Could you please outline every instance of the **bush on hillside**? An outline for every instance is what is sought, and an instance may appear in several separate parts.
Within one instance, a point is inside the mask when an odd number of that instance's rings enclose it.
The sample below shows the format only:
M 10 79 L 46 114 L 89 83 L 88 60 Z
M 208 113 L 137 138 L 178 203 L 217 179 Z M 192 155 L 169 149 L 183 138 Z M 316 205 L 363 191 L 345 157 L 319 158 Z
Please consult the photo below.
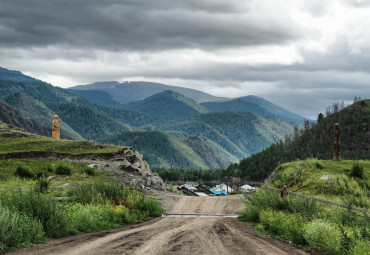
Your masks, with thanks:
M 310 246 L 314 249 L 320 251 L 324 254 L 335 255 L 340 253 L 341 241 L 341 233 L 338 227 L 331 223 L 321 219 L 317 219 L 308 224 L 304 229 L 304 236 Z
M 37 192 L 46 193 L 47 189 L 48 190 L 50 183 L 50 182 L 47 178 L 43 177 L 38 179 L 35 185 L 35 189 Z
M 360 178 L 362 179 L 364 176 L 364 168 L 361 166 L 360 165 L 358 161 L 355 161 L 352 166 L 352 167 L 350 171 L 350 176 Z
M 12 248 L 16 248 L 21 247 L 25 244 L 30 243 L 38 243 L 44 240 L 45 236 L 44 234 L 43 227 L 39 220 L 33 218 L 25 215 L 16 211 L 13 211 L 6 207 L 0 204 L 0 254 L 9 250 Z
M 304 231 L 303 232 L 305 222 L 303 218 L 299 214 L 297 215 L 293 214 L 289 214 L 279 211 L 266 210 L 260 212 L 260 221 L 264 228 L 273 234 L 278 236 L 286 240 L 292 240 L 295 244 L 299 244 L 301 245 L 306 243 L 303 235 Z
M 35 175 L 28 167 L 24 166 L 18 166 L 15 171 L 14 175 L 25 178 L 34 178 Z
M 84 173 L 85 173 L 90 176 L 96 176 L 96 172 L 94 168 L 92 168 L 88 167 L 84 169 Z
M 72 170 L 71 169 L 69 166 L 62 164 L 64 165 L 58 165 L 55 170 L 56 174 L 61 175 L 71 175 Z
M 36 219 L 40 221 L 42 225 L 47 237 L 56 238 L 62 237 L 67 235 L 67 221 L 66 217 L 63 213 L 61 207 L 56 200 L 46 197 L 38 192 L 33 191 L 33 190 L 26 192 L 20 190 L 7 196 L 2 199 L 3 204 L 12 210 L 17 211 L 21 214 L 27 215 L 29 217 Z

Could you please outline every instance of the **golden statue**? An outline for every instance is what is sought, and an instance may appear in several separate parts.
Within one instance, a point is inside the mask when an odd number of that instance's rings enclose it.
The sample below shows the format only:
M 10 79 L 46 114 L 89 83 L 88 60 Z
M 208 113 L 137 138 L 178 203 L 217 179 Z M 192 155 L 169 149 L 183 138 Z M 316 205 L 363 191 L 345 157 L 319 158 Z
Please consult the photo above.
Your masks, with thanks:
M 60 128 L 58 119 L 58 115 L 54 115 L 54 119 L 52 129 L 52 138 L 56 139 L 60 139 Z

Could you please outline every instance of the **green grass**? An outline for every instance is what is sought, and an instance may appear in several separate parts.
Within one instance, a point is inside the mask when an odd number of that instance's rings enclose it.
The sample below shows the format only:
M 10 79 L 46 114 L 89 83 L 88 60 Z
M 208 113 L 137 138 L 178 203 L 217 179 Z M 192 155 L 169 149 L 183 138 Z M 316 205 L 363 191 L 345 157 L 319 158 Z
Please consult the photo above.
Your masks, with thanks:
M 27 152 L 32 151 L 49 152 L 62 153 L 76 155 L 80 154 L 99 153 L 112 153 L 117 152 L 123 149 L 123 147 L 100 144 L 84 141 L 75 141 L 67 140 L 59 139 L 61 140 L 56 140 L 49 138 L 5 138 L 0 136 L 0 154 L 3 154 L 17 152 Z
M 337 255 L 353 255 L 368 254 L 365 247 L 370 245 L 370 223 L 368 215 L 333 206 L 325 205 L 316 201 L 300 197 L 290 196 L 283 198 L 275 191 L 268 190 L 264 187 L 257 191 L 246 196 L 246 207 L 244 212 L 239 218 L 243 221 L 247 221 L 251 222 L 253 227 L 263 232 L 285 240 L 289 240 L 298 245 L 303 245 L 310 250 L 318 251 L 320 254 Z
M 86 165 L 81 163 L 70 163 L 57 160 L 0 160 L 0 172 L 3 177 L 0 183 L 0 253 L 28 246 L 54 238 L 117 227 L 122 225 L 136 223 L 148 220 L 152 217 L 162 216 L 162 209 L 159 203 L 150 197 L 145 198 L 143 192 L 132 187 L 125 187 L 113 182 L 101 172 L 96 171 L 94 177 L 86 174 Z M 12 174 L 20 163 L 32 171 L 43 170 L 47 174 L 60 178 L 58 181 L 47 182 L 52 186 L 46 190 L 41 190 L 37 185 L 40 181 L 47 180 L 43 178 L 37 179 L 21 178 Z M 67 165 L 71 170 L 71 176 L 55 176 L 56 166 L 61 165 Z M 56 188 L 55 185 L 69 182 L 75 188 Z M 69 199 L 58 201 L 53 198 L 61 196 Z
M 33 179 L 20 178 L 14 174 L 18 166 L 26 166 L 34 173 L 40 172 L 45 173 L 45 176 L 55 176 L 57 179 L 51 182 L 50 187 L 52 191 L 55 186 L 66 183 L 73 185 L 93 182 L 97 180 L 107 180 L 108 177 L 104 175 L 98 171 L 95 171 L 96 175 L 89 175 L 85 172 L 88 168 L 87 164 L 72 162 L 67 162 L 59 160 L 54 160 L 44 159 L 40 160 L 19 159 L 11 159 L 7 160 L 0 160 L 0 189 L 7 189 L 28 188 L 32 187 L 36 184 L 37 180 Z M 56 174 L 55 168 L 60 165 L 66 165 L 71 168 L 72 172 L 71 176 L 61 176 Z M 48 171 L 48 168 L 52 170 L 52 172 Z
M 103 144 L 86 141 L 76 141 L 60 139 L 57 140 L 50 138 L 34 135 L 23 131 L 19 129 L 8 127 L 5 123 L 0 123 L 0 154 L 12 153 L 17 152 L 28 152 L 32 151 L 49 152 L 61 153 L 77 155 L 79 154 L 100 153 L 112 153 L 117 152 L 123 149 L 124 147 Z
M 359 165 L 364 168 L 364 174 L 363 178 L 354 178 L 350 176 L 350 171 L 352 167 L 356 162 L 349 160 L 336 161 L 332 160 L 323 160 L 307 159 L 309 160 L 291 162 L 280 165 L 277 169 L 277 173 L 272 180 L 272 186 L 279 188 L 287 184 L 306 168 L 310 169 L 295 182 L 289 189 L 289 191 L 293 191 L 304 185 L 309 185 L 298 191 L 300 193 L 337 202 L 346 204 L 350 202 L 356 206 L 368 208 L 370 204 L 369 198 L 370 184 L 370 161 L 358 161 Z M 319 180 L 324 175 L 329 175 L 329 180 Z M 363 203 L 359 201 L 363 199 Z

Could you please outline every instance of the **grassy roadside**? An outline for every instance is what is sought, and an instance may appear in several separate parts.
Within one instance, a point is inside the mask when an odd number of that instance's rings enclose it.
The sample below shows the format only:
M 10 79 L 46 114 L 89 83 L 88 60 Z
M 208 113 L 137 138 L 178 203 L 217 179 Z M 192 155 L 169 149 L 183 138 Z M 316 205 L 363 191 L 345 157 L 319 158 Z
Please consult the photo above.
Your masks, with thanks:
M 304 186 L 306 186 L 296 192 L 341 203 L 350 204 L 367 209 L 370 209 L 370 201 L 369 197 L 370 193 L 370 161 L 359 161 L 343 160 L 341 161 L 309 159 L 305 161 L 298 161 L 286 163 L 281 165 L 275 170 L 275 174 L 271 181 L 271 186 L 277 188 L 281 188 L 292 180 L 303 171 L 308 168 L 310 169 L 304 174 L 288 189 L 292 191 Z M 355 163 L 363 170 L 363 174 L 362 178 L 351 175 L 351 171 Z
M 62 189 L 55 188 L 56 186 L 67 183 L 69 183 L 72 187 L 78 184 L 89 183 L 100 180 L 107 181 L 108 177 L 101 172 L 87 166 L 86 164 L 74 162 L 66 162 L 61 160 L 43 159 L 10 159 L 8 160 L 0 160 L 0 191 L 10 189 L 14 190 L 17 189 L 33 189 L 37 183 L 37 177 L 42 177 L 51 179 L 49 187 L 49 193 L 54 194 L 60 194 Z M 16 175 L 16 171 L 20 166 L 28 170 L 31 174 L 31 178 L 27 178 L 22 176 Z M 56 173 L 56 169 L 61 166 L 69 168 L 71 171 L 70 175 L 61 175 Z
M 263 232 L 291 242 L 322 254 L 343 254 L 368 255 L 370 244 L 370 222 L 369 215 L 352 211 L 346 209 L 325 205 L 309 199 L 291 196 L 282 199 L 276 192 L 264 188 L 246 197 L 246 209 L 240 217 L 241 221 L 249 221 L 253 227 Z M 369 162 L 362 161 L 358 163 L 364 170 L 361 178 L 352 175 L 352 169 L 354 165 L 352 161 L 326 161 L 309 160 L 286 163 L 278 167 L 270 185 L 280 188 L 290 182 L 296 176 L 309 166 L 309 171 L 300 177 L 298 181 L 288 190 L 293 190 L 310 183 L 298 192 L 344 203 L 350 203 L 368 209 L 369 205 L 369 177 L 367 172 L 370 166 Z M 325 180 L 319 179 L 324 175 L 329 175 L 329 179 Z
M 46 192 L 41 192 L 36 189 L 28 190 L 2 191 L 0 194 L 0 253 L 2 253 L 24 247 L 43 242 L 50 239 L 83 233 L 98 231 L 123 225 L 136 223 L 148 220 L 152 217 L 157 217 L 162 215 L 162 209 L 158 202 L 150 198 L 145 198 L 142 192 L 131 187 L 122 187 L 116 183 L 102 182 L 97 182 L 90 184 L 83 184 L 67 191 L 68 200 L 58 201 L 54 199 Z
M 121 186 L 113 181 L 104 173 L 89 167 L 85 164 L 51 159 L 9 159 L 0 161 L 0 254 L 55 238 L 106 229 L 148 220 L 152 217 L 162 216 L 162 209 L 159 203 L 151 198 L 144 197 L 143 192 L 132 187 Z M 112 146 L 82 141 L 55 140 L 34 135 L 8 126 L 0 123 L 0 154 L 15 152 L 40 151 L 46 151 L 73 154 L 98 153 L 109 153 L 121 150 L 124 147 Z M 63 197 L 58 201 L 56 197 Z

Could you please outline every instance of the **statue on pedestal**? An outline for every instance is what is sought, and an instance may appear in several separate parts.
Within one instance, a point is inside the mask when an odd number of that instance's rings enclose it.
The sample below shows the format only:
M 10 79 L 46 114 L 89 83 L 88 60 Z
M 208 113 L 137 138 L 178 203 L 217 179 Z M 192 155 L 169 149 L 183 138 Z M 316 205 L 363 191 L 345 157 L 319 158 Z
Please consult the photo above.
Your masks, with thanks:
M 60 139 L 60 128 L 58 119 L 58 115 L 55 115 L 54 117 L 52 129 L 52 138 L 56 139 Z

